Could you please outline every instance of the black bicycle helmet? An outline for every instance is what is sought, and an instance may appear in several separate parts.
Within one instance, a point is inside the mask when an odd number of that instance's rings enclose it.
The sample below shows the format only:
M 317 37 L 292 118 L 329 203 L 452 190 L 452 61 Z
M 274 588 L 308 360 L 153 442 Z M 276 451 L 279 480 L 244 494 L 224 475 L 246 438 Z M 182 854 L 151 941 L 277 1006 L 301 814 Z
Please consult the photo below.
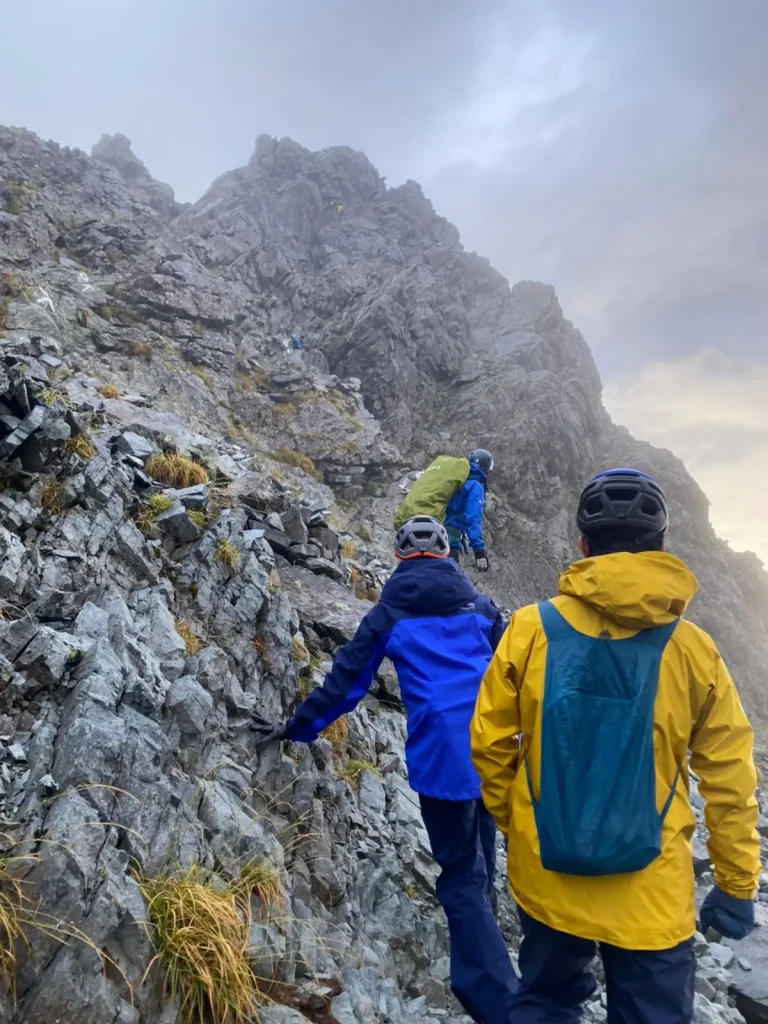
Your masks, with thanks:
M 580 532 L 587 537 L 607 531 L 619 530 L 629 533 L 635 532 L 639 535 L 663 535 L 668 526 L 668 511 L 665 496 L 659 485 L 647 474 L 631 468 L 619 468 L 603 472 L 594 477 L 582 492 L 578 505 L 577 522 Z
M 494 461 L 490 452 L 484 449 L 474 449 L 468 458 L 471 464 L 477 464 L 482 471 L 487 474 L 493 469 Z
M 450 546 L 447 531 L 439 521 L 431 517 L 422 515 L 413 517 L 406 521 L 397 532 L 395 542 L 395 554 L 398 559 L 403 560 L 420 556 L 436 558 L 446 558 L 450 551 Z

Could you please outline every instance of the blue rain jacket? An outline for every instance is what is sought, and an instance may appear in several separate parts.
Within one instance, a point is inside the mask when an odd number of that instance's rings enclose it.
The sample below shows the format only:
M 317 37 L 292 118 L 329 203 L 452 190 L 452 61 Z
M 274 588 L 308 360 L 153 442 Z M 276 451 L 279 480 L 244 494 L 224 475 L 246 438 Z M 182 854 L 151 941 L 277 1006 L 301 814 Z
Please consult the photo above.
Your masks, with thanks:
M 406 761 L 411 788 L 422 795 L 449 800 L 479 799 L 481 783 L 470 757 L 469 727 L 483 674 L 502 635 L 505 625 L 500 611 L 490 599 L 480 594 L 453 560 L 421 557 L 401 562 L 384 587 L 378 602 L 360 623 L 355 637 L 338 652 L 332 669 L 322 684 L 304 700 L 285 729 L 287 739 L 310 743 L 334 720 L 353 709 L 367 692 L 384 657 L 389 657 L 396 670 L 407 715 Z
M 473 552 L 485 551 L 483 532 L 483 515 L 485 499 L 486 475 L 476 463 L 470 463 L 470 472 L 467 480 L 450 501 L 447 507 L 444 523 L 450 534 L 466 535 Z

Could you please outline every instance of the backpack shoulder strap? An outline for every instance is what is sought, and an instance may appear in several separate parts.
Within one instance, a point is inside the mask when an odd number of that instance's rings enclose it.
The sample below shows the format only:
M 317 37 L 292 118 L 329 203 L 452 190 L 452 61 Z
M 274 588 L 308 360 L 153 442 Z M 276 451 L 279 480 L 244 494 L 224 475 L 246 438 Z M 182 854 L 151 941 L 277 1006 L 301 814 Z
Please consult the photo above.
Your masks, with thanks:
M 575 631 L 561 614 L 550 601 L 538 603 L 539 613 L 548 642 L 564 639 L 573 635 Z
M 678 617 L 671 622 L 666 624 L 641 631 L 637 636 L 642 636 L 651 647 L 662 651 L 674 633 L 680 621 Z

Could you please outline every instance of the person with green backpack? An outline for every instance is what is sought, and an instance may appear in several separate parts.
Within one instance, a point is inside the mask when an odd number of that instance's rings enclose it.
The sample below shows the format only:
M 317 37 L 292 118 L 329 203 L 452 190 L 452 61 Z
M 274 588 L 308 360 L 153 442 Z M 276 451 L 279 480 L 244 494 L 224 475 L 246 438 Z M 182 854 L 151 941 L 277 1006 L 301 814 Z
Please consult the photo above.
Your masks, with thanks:
M 429 465 L 412 485 L 396 514 L 393 525 L 396 532 L 407 521 L 415 516 L 429 516 L 444 524 L 448 533 L 452 556 L 458 562 L 467 538 L 474 554 L 476 567 L 481 572 L 487 572 L 489 565 L 483 534 L 483 514 L 488 478 L 493 466 L 493 458 L 486 449 L 475 449 L 468 459 L 444 455 L 437 458 Z
M 519 952 L 520 986 L 511 1003 L 513 1024 L 575 1024 L 597 985 L 590 966 L 599 949 L 606 975 L 608 1024 L 692 1024 L 694 1004 L 696 907 L 691 842 L 695 821 L 688 795 L 688 767 L 699 777 L 715 883 L 700 908 L 701 930 L 711 927 L 728 939 L 743 939 L 755 926 L 754 902 L 761 870 L 752 731 L 731 678 L 711 636 L 682 617 L 698 585 L 687 566 L 663 548 L 669 518 L 664 493 L 653 479 L 632 468 L 599 473 L 582 492 L 577 515 L 582 558 L 563 573 L 556 598 L 516 611 L 483 678 L 471 726 L 471 748 L 484 802 L 508 840 L 508 877 L 519 911 L 523 936 Z

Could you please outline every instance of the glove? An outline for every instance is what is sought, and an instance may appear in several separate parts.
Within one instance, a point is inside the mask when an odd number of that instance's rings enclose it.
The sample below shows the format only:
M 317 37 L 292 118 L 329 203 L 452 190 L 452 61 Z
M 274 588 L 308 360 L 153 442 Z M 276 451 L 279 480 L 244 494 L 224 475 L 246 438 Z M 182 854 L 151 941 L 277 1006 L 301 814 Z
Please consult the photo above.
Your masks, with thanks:
M 485 551 L 483 550 L 475 551 L 475 559 L 476 567 L 479 572 L 487 572 L 489 567 L 489 561 Z
M 700 920 L 702 932 L 706 932 L 708 928 L 712 928 L 724 937 L 736 940 L 742 939 L 749 935 L 755 927 L 755 915 L 754 900 L 735 898 L 725 893 L 717 887 L 713 887 L 707 895 L 701 907 Z
M 283 723 L 277 724 L 269 722 L 255 713 L 252 713 L 249 725 L 250 729 L 256 734 L 255 739 L 257 747 L 266 745 L 272 742 L 281 740 L 285 738 L 286 727 Z

